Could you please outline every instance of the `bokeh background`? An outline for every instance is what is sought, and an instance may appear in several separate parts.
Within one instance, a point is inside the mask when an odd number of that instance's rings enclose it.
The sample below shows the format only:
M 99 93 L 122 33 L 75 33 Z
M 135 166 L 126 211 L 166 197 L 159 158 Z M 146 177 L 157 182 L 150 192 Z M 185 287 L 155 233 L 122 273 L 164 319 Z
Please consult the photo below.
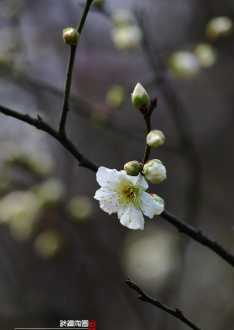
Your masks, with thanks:
M 162 219 L 147 220 L 145 230 L 141 232 L 131 231 L 119 225 L 117 218 L 108 216 L 101 211 L 92 197 L 98 187 L 93 173 L 78 166 L 77 162 L 59 145 L 48 136 L 25 124 L 0 115 L 0 158 L 1 162 L 0 185 L 0 329 L 11 329 L 18 327 L 48 327 L 59 326 L 59 320 L 96 319 L 98 329 L 107 330 L 146 329 L 182 330 L 188 328 L 161 311 L 138 300 L 135 294 L 125 284 L 125 279 L 130 278 L 153 296 L 170 305 L 180 307 L 186 315 L 203 329 L 222 330 L 234 329 L 234 276 L 232 268 L 214 254 L 180 234 Z M 234 39 L 231 26 L 234 15 L 234 4 L 232 0 L 150 0 L 138 1 L 107 0 L 104 8 L 94 8 L 89 15 L 79 46 L 76 62 L 68 127 L 69 135 L 82 152 L 98 164 L 120 169 L 127 160 L 141 159 L 144 146 L 144 124 L 140 115 L 131 105 L 130 94 L 136 82 L 140 81 L 152 96 L 158 96 L 159 105 L 153 116 L 153 127 L 164 131 L 167 138 L 166 145 L 152 154 L 167 165 L 168 181 L 152 189 L 165 199 L 167 208 L 193 225 L 200 227 L 212 237 L 216 238 L 228 249 L 234 253 L 233 169 L 234 165 L 233 143 L 234 139 L 233 107 Z M 53 125 L 58 125 L 62 102 L 68 50 L 62 39 L 63 27 L 77 24 L 84 4 L 83 0 L 0 0 L 0 104 L 34 115 L 39 114 Z M 221 23 L 211 24 L 213 17 L 227 17 Z M 127 13 L 119 10 L 130 10 L 134 18 Z

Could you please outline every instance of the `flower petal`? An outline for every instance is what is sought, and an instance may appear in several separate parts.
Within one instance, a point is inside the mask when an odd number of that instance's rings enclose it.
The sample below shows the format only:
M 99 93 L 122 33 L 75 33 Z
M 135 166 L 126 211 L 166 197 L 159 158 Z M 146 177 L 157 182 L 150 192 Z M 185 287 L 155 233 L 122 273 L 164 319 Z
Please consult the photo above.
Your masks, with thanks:
M 99 167 L 96 176 L 97 182 L 98 182 L 100 186 L 114 186 L 119 180 L 121 176 L 120 172 L 115 169 L 109 169 L 105 167 Z
M 105 188 L 99 188 L 101 189 L 97 190 L 94 196 L 95 199 L 100 201 L 100 208 L 109 214 L 115 213 L 118 211 L 119 205 L 118 201 L 118 197 L 117 193 Z
M 129 227 L 127 228 L 132 229 L 136 230 L 139 229 L 143 230 L 144 228 L 144 218 L 142 213 L 140 209 L 136 208 L 133 204 L 129 204 L 129 205 L 124 208 L 126 209 L 120 209 L 118 213 L 118 216 L 120 216 L 120 223 L 124 226 Z
M 121 171 L 121 173 L 125 173 L 126 178 L 130 181 L 136 186 L 138 186 L 144 190 L 147 190 L 149 186 L 143 175 L 139 174 L 137 176 L 133 176 L 127 175 L 125 171 Z
M 157 215 L 161 214 L 164 210 L 164 200 L 158 196 L 157 195 L 153 195 L 153 196 L 148 193 L 144 192 L 142 192 L 141 197 L 141 209 L 144 214 L 145 215 L 150 218 L 152 218 L 156 215 Z

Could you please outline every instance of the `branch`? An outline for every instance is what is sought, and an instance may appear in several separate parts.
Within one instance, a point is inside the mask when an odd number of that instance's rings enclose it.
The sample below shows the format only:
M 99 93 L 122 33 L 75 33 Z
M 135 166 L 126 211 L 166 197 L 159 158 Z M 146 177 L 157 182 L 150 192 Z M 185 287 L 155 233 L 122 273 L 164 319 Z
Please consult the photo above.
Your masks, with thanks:
M 45 132 L 49 135 L 51 136 L 55 139 L 67 150 L 78 160 L 79 164 L 79 166 L 85 167 L 92 171 L 96 172 L 98 168 L 98 167 L 84 156 L 83 156 L 69 139 L 65 136 L 61 134 L 45 122 L 44 122 L 40 116 L 37 116 L 37 118 L 34 118 L 27 114 L 22 114 L 1 105 L 0 106 L 0 113 L 1 113 L 7 116 L 12 117 L 28 124 L 35 127 L 40 130 Z
M 70 53 L 66 79 L 63 106 L 62 113 L 60 121 L 60 125 L 59 130 L 61 134 L 65 135 L 65 132 L 67 117 L 69 110 L 69 104 L 71 89 L 73 73 L 75 59 L 76 55 L 77 45 L 74 45 L 70 46 Z M 86 3 L 80 23 L 77 29 L 78 32 L 81 36 L 85 22 L 93 0 L 87 0 Z
M 192 225 L 186 224 L 180 220 L 176 217 L 165 210 L 161 215 L 162 217 L 177 228 L 179 232 L 183 232 L 194 240 L 207 247 L 226 261 L 231 265 L 234 266 L 234 256 L 225 250 L 220 244 L 215 241 L 210 239 L 202 233 L 202 231 L 191 226 Z M 154 109 L 157 105 L 157 101 L 153 100 L 147 110 L 143 108 L 141 112 L 144 118 L 146 126 L 146 134 L 151 130 L 151 119 L 152 113 Z M 144 163 L 147 161 L 150 155 L 151 148 L 146 145 L 143 162 Z
M 34 118 L 26 114 L 22 114 L 1 105 L 0 106 L 0 113 L 5 115 L 16 119 L 35 127 L 40 130 L 45 132 L 56 140 L 68 151 L 78 160 L 80 166 L 84 167 L 96 173 L 98 168 L 98 166 L 92 162 L 83 155 L 79 151 L 74 145 L 66 136 L 62 135 L 49 125 L 43 121 L 41 117 Z M 234 256 L 223 248 L 220 244 L 215 241 L 208 238 L 202 231 L 191 226 L 185 223 L 172 214 L 165 210 L 161 215 L 165 220 L 177 228 L 179 232 L 183 233 L 192 239 L 198 242 L 202 245 L 205 246 L 218 255 L 230 265 L 234 266 Z
M 171 315 L 182 322 L 190 327 L 191 329 L 196 330 L 202 330 L 199 328 L 187 318 L 186 318 L 181 310 L 177 308 L 172 308 L 162 303 L 146 294 L 140 287 L 130 280 L 127 280 L 126 283 L 131 289 L 135 291 L 139 294 L 138 298 L 143 301 L 150 304 L 155 306 L 160 309 Z
M 205 246 L 221 257 L 223 259 L 232 266 L 234 266 L 234 255 L 230 253 L 222 247 L 219 243 L 214 240 L 208 238 L 200 229 L 194 228 L 194 227 L 190 225 L 185 223 L 172 214 L 165 210 L 160 216 L 173 226 L 176 227 L 179 232 L 183 233 L 191 238 L 195 241 L 199 242 L 201 245 Z

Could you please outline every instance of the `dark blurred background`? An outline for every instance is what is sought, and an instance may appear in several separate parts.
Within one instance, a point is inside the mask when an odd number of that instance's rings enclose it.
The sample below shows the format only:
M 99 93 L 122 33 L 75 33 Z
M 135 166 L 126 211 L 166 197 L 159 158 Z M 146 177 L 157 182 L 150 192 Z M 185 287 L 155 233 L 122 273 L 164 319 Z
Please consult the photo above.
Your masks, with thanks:
M 138 300 L 136 296 L 123 282 L 130 277 L 149 293 L 167 304 L 179 307 L 203 329 L 221 330 L 234 329 L 234 277 L 232 268 L 214 254 L 178 233 L 162 219 L 146 220 L 145 231 L 135 232 L 119 225 L 116 215 L 111 217 L 102 212 L 92 197 L 98 187 L 93 173 L 78 166 L 77 162 L 59 145 L 45 134 L 14 119 L 0 116 L 0 158 L 1 162 L 0 183 L 0 329 L 11 329 L 18 327 L 50 327 L 59 325 L 59 320 L 96 319 L 98 329 L 180 330 L 188 328 L 161 311 Z M 159 105 L 153 116 L 153 127 L 164 131 L 167 138 L 166 145 L 152 154 L 167 165 L 168 180 L 156 188 L 157 193 L 165 199 L 167 208 L 193 225 L 200 227 L 212 237 L 217 238 L 229 251 L 234 252 L 233 170 L 234 166 L 233 142 L 234 138 L 233 108 L 234 38 L 231 26 L 234 16 L 234 0 L 143 0 L 107 0 L 104 7 L 93 7 L 81 38 L 77 55 L 68 127 L 69 135 L 82 152 L 98 164 L 113 168 L 121 169 L 127 160 L 141 159 L 144 146 L 144 124 L 141 117 L 131 106 L 130 93 L 139 80 L 152 96 L 158 96 Z M 38 113 L 54 125 L 58 125 L 63 97 L 68 50 L 62 39 L 62 28 L 78 24 L 85 1 L 79 0 L 0 0 L 0 104 L 34 115 Z M 134 28 L 133 36 L 129 37 L 126 25 Z M 213 17 L 222 17 L 221 23 L 212 21 Z

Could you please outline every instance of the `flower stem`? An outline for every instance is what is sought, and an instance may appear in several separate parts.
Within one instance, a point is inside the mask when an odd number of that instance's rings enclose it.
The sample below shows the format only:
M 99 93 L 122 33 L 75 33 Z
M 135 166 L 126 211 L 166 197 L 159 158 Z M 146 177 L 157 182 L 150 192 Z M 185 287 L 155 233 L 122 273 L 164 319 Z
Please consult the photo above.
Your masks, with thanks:
M 71 91 L 72 81 L 74 68 L 74 64 L 76 55 L 77 45 L 71 45 L 70 48 L 70 52 L 68 66 L 66 79 L 65 86 L 64 98 L 63 103 L 62 114 L 61 116 L 59 130 L 60 134 L 65 135 L 66 133 L 66 126 L 67 118 L 69 110 L 69 103 Z M 93 0 L 87 0 L 86 3 L 79 25 L 77 28 L 78 33 L 81 35 L 88 14 Z

